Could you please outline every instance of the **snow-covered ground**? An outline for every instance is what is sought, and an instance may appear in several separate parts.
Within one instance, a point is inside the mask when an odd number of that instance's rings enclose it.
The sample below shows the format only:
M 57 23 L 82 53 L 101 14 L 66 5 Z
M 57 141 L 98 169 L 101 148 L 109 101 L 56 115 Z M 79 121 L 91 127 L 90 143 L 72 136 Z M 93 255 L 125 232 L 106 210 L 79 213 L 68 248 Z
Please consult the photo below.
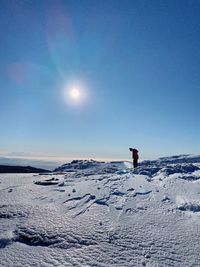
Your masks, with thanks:
M 37 266 L 45 267 L 49 266 L 106 267 L 112 266 L 121 267 L 146 266 L 200 266 L 200 156 L 182 156 L 163 158 L 156 161 L 144 161 L 137 169 L 132 170 L 130 162 L 113 162 L 107 163 L 92 161 L 74 161 L 58 168 L 54 173 L 38 175 L 32 174 L 0 174 L 0 266 Z

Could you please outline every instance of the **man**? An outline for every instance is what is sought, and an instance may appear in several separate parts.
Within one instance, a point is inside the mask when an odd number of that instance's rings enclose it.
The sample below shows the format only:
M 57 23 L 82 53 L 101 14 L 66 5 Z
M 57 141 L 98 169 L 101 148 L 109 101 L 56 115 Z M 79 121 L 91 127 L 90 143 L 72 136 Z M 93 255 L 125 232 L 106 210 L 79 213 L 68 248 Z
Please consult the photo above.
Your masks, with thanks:
M 138 165 L 138 161 L 139 157 L 138 154 L 138 150 L 134 148 L 130 148 L 128 149 L 132 152 L 133 166 L 135 169 Z

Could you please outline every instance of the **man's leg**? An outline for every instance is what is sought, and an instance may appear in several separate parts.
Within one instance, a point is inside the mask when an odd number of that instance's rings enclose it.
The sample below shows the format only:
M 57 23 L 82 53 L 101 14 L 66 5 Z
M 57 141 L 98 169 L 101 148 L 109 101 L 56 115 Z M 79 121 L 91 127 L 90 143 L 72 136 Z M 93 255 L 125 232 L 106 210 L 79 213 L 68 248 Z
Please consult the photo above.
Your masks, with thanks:
M 136 168 L 138 164 L 137 161 L 139 160 L 135 159 L 133 161 L 134 168 Z

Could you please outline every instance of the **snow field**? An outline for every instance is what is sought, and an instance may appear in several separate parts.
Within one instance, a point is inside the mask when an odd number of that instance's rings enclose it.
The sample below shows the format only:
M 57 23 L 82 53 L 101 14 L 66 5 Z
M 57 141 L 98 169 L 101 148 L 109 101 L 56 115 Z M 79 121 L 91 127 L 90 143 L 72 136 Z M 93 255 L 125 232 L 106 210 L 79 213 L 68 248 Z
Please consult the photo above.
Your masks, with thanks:
M 131 164 L 126 162 L 120 162 L 102 163 L 94 161 L 74 161 L 59 168 L 53 173 L 40 175 L 25 174 L 0 174 L 0 181 L 0 266 L 45 266 L 110 267 L 157 266 L 200 266 L 200 247 L 199 243 L 200 229 L 200 164 L 190 157 L 190 162 L 176 162 L 179 158 L 172 158 L 170 162 L 166 159 L 153 162 L 144 162 L 135 170 L 130 169 Z

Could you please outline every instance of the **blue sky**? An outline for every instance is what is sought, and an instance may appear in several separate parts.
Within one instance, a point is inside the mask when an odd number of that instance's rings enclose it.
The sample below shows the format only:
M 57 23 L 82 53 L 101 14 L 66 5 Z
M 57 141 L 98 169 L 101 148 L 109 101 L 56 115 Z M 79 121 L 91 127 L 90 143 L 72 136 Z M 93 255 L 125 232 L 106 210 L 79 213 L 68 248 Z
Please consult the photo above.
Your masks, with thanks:
M 0 7 L 0 126 L 0 155 L 54 155 L 55 157 L 128 159 L 130 155 L 128 149 L 131 145 L 139 150 L 141 157 L 146 159 L 175 154 L 199 154 L 200 125 L 199 121 L 200 109 L 200 0 L 166 1 L 126 1 L 109 0 L 101 1 L 54 1 L 48 0 L 22 1 L 8 1 L 0 0 Z M 72 98 L 66 96 L 74 85 L 82 92 L 78 102 Z

